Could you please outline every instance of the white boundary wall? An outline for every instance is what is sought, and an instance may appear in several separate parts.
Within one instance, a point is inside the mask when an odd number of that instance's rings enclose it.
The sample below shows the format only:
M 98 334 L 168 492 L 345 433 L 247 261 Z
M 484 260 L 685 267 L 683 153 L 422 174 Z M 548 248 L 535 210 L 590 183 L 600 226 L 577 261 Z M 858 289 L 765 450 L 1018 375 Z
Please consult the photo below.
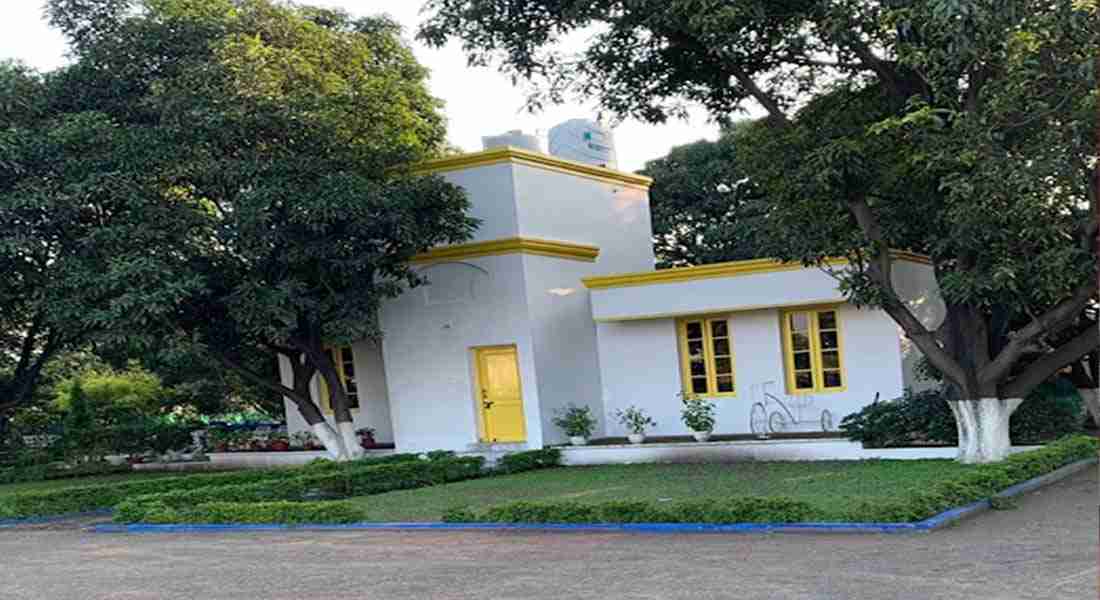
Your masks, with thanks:
M 570 466 L 647 463 L 708 462 L 712 463 L 762 461 L 816 461 L 886 459 L 904 460 L 927 459 L 955 459 L 959 450 L 955 447 L 901 448 L 866 449 L 859 443 L 841 439 L 827 440 L 764 440 L 694 443 L 660 443 L 637 445 L 620 445 L 569 447 L 562 448 L 562 464 Z M 1036 449 L 1040 446 L 1017 446 L 1010 448 L 1012 453 Z

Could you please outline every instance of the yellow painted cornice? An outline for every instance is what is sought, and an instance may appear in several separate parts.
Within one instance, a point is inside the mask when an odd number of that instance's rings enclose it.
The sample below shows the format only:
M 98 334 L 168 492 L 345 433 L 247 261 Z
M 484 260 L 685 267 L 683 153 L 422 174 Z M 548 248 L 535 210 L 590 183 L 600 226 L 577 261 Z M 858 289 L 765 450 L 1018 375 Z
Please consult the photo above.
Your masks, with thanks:
M 510 238 L 462 244 L 436 248 L 415 256 L 412 263 L 422 263 L 457 260 L 487 256 L 520 253 L 529 254 L 589 262 L 594 262 L 599 254 L 599 247 L 590 245 L 533 238 L 516 237 Z
M 505 163 L 518 164 L 555 172 L 563 173 L 634 188 L 648 189 L 652 183 L 652 179 L 648 177 L 569 160 L 514 147 L 501 147 L 478 152 L 432 160 L 421 163 L 412 168 L 413 173 L 440 173 Z
M 805 268 L 801 263 L 786 263 L 773 259 L 754 259 L 748 260 L 643 272 L 628 273 L 586 278 L 581 280 L 588 289 L 600 289 L 680 282 L 714 278 L 730 277 L 777 272 L 801 270 Z M 903 260 L 927 265 L 931 263 L 928 257 L 906 252 L 895 251 L 890 254 L 897 260 Z M 842 258 L 831 258 L 826 261 L 827 266 L 842 266 L 848 264 L 849 260 Z

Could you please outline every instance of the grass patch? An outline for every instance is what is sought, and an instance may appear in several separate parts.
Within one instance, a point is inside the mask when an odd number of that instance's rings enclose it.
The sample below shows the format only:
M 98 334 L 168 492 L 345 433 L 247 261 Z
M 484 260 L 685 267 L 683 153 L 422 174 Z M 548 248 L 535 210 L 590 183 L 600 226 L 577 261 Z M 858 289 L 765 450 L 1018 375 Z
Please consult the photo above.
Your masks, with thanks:
M 877 461 L 796 462 L 764 462 L 721 464 L 649 464 L 559 468 L 355 498 L 350 501 L 363 507 L 373 521 L 437 521 L 450 509 L 460 506 L 479 511 L 515 501 L 542 502 L 573 501 L 592 504 L 616 501 L 643 501 L 657 505 L 709 498 L 727 498 L 736 496 L 783 497 L 806 502 L 816 517 L 828 520 L 847 520 L 854 506 L 878 500 L 898 500 L 940 482 L 975 469 L 950 460 Z

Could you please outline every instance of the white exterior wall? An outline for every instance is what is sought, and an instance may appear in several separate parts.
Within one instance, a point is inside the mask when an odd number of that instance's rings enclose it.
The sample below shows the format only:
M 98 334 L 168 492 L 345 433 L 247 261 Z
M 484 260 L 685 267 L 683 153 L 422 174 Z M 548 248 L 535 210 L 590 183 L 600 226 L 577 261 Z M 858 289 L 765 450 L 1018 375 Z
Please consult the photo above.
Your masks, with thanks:
M 584 277 L 627 271 L 653 270 L 655 266 L 648 192 L 638 188 L 577 176 L 571 176 L 524 165 L 516 165 L 514 174 L 518 231 L 521 236 L 595 245 L 601 249 L 596 264 L 574 271 Z
M 528 441 L 534 448 L 542 444 L 538 383 L 524 281 L 523 256 L 514 254 L 475 258 L 459 263 L 439 263 L 423 267 L 432 284 L 408 292 L 384 305 L 380 314 L 383 333 L 383 354 L 397 449 L 401 451 L 418 451 L 438 449 L 465 450 L 479 439 L 475 365 L 472 348 L 513 344 L 517 346 Z
M 514 237 L 518 234 L 515 194 L 514 168 L 508 164 L 495 164 L 444 173 L 440 175 L 445 180 L 464 189 L 470 205 L 467 215 L 482 220 L 479 226 L 470 242 L 487 241 Z
M 684 435 L 691 432 L 680 421 L 680 401 L 677 395 L 682 388 L 678 342 L 674 318 L 598 323 L 600 364 L 603 375 L 603 397 L 608 415 L 633 404 L 644 409 L 659 423 L 649 435 Z M 820 409 L 827 408 L 833 415 L 835 426 L 845 416 L 873 401 L 876 391 L 883 400 L 899 396 L 903 388 L 901 358 L 898 351 L 896 328 L 888 316 L 877 310 L 861 310 L 845 304 L 838 307 L 843 343 L 843 357 L 847 386 L 846 391 L 815 394 L 813 405 L 805 409 L 803 418 L 819 422 Z M 754 397 L 754 386 L 774 380 L 773 392 L 785 400 L 785 379 L 779 309 L 763 309 L 730 314 L 738 396 L 714 398 L 717 408 L 716 434 L 750 433 L 749 416 Z M 627 432 L 610 416 L 607 435 L 622 436 Z M 806 428 L 820 429 L 807 423 Z
M 814 268 L 801 269 L 641 285 L 605 288 L 593 290 L 593 317 L 598 321 L 610 321 L 749 310 L 782 306 L 800 306 L 844 301 L 837 287 L 837 280 L 824 271 Z
M 370 427 L 375 430 L 375 440 L 380 443 L 393 443 L 394 437 L 390 413 L 390 408 L 381 351 L 373 341 L 363 340 L 352 344 L 360 408 L 351 410 L 356 429 Z M 284 400 L 288 431 L 292 433 L 300 431 L 311 431 L 294 404 L 288 400 Z M 288 386 L 292 386 L 290 366 L 284 357 L 280 357 L 280 372 L 283 383 Z M 318 376 L 311 383 L 311 393 L 314 400 L 320 406 L 320 385 Z M 331 421 L 331 411 L 324 414 Z

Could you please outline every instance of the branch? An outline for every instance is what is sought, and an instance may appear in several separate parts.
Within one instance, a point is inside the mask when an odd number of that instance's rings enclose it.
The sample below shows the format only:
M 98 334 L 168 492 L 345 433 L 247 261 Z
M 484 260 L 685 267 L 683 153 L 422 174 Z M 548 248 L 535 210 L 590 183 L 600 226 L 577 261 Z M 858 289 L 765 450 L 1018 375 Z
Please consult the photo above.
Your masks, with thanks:
M 1043 314 L 1032 320 L 1029 324 L 1013 334 L 1010 334 L 1011 338 L 994 360 L 978 373 L 981 383 L 997 383 L 1009 374 L 1012 368 L 1026 352 L 1031 341 L 1042 334 L 1056 330 L 1068 321 L 1077 317 L 1096 292 L 1096 281 L 1089 280 L 1077 289 L 1072 296 L 1064 300 Z
M 877 56 L 866 43 L 860 40 L 853 40 L 849 45 L 850 49 L 858 56 L 863 64 L 870 68 L 901 102 L 907 101 L 909 97 L 906 89 L 902 84 L 901 79 L 893 65 Z
M 892 282 L 892 267 L 893 259 L 884 235 L 867 202 L 865 197 L 848 198 L 848 208 L 856 220 L 865 236 L 876 248 L 876 255 L 869 260 L 868 274 L 886 293 L 886 299 L 882 307 L 905 332 L 932 364 L 945 375 L 960 385 L 966 385 L 966 376 L 962 367 L 939 343 L 935 334 L 927 329 L 904 303 L 900 301 Z
M 731 70 L 734 77 L 743 88 L 758 102 L 762 105 L 769 114 L 769 117 L 772 122 L 786 127 L 790 125 L 790 121 L 785 112 L 774 97 L 758 86 L 755 82 L 740 66 L 732 65 Z
M 297 404 L 306 401 L 312 401 L 308 398 L 303 398 L 298 391 L 273 382 L 268 378 L 258 374 L 220 352 L 214 351 L 213 354 L 222 364 L 238 373 L 248 380 L 264 388 L 289 398 Z
M 1019 375 L 1008 381 L 1002 390 L 1001 396 L 1005 398 L 1023 398 L 1035 388 L 1067 365 L 1079 360 L 1086 355 L 1100 348 L 1100 330 L 1096 327 L 1089 327 L 1074 338 L 1053 352 L 1044 355 L 1031 364 Z

